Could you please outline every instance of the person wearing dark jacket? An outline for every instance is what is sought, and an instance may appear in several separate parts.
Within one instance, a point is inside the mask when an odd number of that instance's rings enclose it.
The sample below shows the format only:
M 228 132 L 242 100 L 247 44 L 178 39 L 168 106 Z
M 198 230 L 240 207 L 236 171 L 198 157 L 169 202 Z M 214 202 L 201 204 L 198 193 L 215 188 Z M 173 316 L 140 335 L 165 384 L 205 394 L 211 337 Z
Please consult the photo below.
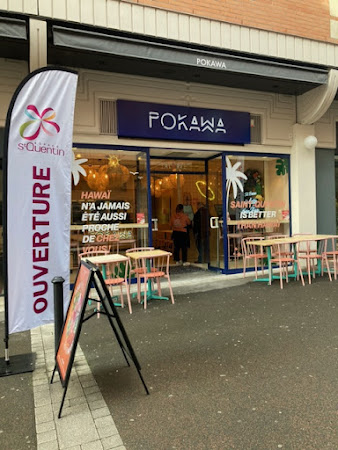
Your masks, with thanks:
M 201 201 L 198 205 L 198 209 L 194 215 L 193 224 L 193 229 L 195 240 L 196 245 L 198 252 L 198 258 L 197 263 L 204 263 L 208 262 L 209 258 L 208 253 L 208 244 L 209 222 L 210 217 L 208 209 Z

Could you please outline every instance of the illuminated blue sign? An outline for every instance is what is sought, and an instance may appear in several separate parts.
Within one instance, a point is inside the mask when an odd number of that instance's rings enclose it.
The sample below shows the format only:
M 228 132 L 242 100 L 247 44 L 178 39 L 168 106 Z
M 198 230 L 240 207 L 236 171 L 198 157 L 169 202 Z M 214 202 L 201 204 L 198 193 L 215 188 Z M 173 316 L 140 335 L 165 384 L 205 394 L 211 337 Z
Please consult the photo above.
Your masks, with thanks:
M 184 141 L 206 142 L 234 144 L 245 144 L 250 143 L 250 114 L 245 112 L 229 111 L 158 104 L 151 103 L 117 100 L 117 133 L 119 137 L 154 139 Z

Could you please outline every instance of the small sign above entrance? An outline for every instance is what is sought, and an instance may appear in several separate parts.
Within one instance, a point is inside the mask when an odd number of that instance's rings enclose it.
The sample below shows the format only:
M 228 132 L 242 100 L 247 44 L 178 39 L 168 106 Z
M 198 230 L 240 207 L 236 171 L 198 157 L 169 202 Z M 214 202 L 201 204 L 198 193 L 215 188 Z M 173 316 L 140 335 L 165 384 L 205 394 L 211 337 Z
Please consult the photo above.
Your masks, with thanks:
M 250 114 L 246 112 L 230 111 L 189 107 L 120 100 L 117 100 L 118 137 L 122 137 L 184 141 L 206 142 L 234 144 L 246 144 L 250 143 Z

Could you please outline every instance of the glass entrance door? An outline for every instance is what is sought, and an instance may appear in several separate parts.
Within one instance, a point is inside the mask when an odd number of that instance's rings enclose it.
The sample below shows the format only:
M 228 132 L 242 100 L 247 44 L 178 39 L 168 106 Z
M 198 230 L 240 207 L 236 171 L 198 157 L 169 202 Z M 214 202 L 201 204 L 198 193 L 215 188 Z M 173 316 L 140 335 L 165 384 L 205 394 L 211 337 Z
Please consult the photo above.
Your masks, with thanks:
M 201 191 L 201 194 L 206 204 L 208 210 L 209 218 L 208 228 L 206 237 L 208 241 L 209 263 L 209 268 L 214 269 L 224 269 L 224 248 L 223 225 L 223 200 L 222 167 L 222 156 L 207 160 L 207 167 L 206 182 L 203 193 Z
M 157 230 L 153 230 L 153 246 L 174 252 L 174 242 L 172 238 L 172 229 L 171 220 L 175 212 L 177 205 L 182 204 L 184 213 L 190 220 L 191 224 L 187 228 L 188 251 L 187 256 L 188 263 L 206 269 L 224 269 L 223 215 L 222 168 L 222 156 L 205 159 L 189 159 L 175 160 L 155 158 L 151 160 L 151 177 L 152 217 L 156 218 Z

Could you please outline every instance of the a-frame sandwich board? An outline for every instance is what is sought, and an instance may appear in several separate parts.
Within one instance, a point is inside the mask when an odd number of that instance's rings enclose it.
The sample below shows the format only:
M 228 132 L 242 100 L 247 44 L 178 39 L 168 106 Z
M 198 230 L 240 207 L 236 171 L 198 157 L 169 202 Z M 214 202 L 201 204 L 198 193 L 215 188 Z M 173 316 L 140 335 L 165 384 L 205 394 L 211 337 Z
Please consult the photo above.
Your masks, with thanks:
M 127 363 L 130 367 L 128 356 L 133 361 L 146 392 L 149 395 L 148 389 L 140 372 L 141 368 L 109 292 L 99 269 L 88 261 L 82 260 L 78 270 L 66 316 L 64 322 L 59 344 L 55 359 L 55 365 L 51 379 L 52 384 L 56 369 L 58 370 L 62 386 L 64 390 L 58 416 L 60 419 L 67 390 L 75 354 L 83 323 L 96 315 L 95 311 L 88 316 L 84 317 L 90 289 L 95 288 L 102 306 L 101 313 L 107 317 L 116 338 Z

